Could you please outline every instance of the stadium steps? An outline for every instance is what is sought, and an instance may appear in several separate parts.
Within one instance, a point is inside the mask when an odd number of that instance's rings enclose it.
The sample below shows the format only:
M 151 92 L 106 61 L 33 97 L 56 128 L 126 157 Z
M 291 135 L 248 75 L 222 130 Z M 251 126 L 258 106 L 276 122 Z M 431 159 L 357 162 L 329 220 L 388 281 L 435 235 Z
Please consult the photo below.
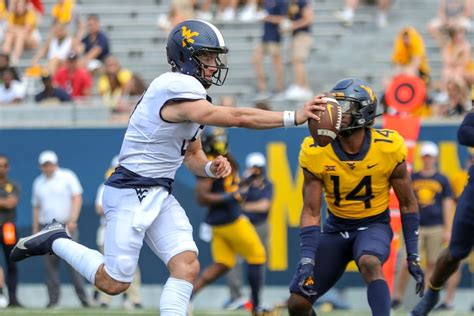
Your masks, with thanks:
M 438 73 L 440 60 L 437 45 L 426 33 L 426 24 L 436 13 L 437 6 L 430 0 L 401 0 L 394 2 L 393 7 L 389 14 L 389 26 L 384 29 L 377 29 L 375 24 L 376 10 L 375 6 L 361 6 L 356 12 L 354 25 L 350 28 L 343 27 L 333 15 L 342 5 L 342 1 L 315 0 L 313 6 L 315 13 L 315 22 L 313 26 L 314 42 L 311 56 L 307 64 L 311 85 L 315 91 L 327 90 L 340 78 L 354 76 L 369 80 L 378 91 L 382 88 L 383 79 L 390 75 L 392 67 L 390 59 L 394 38 L 401 28 L 408 25 L 414 25 L 424 37 L 433 71 Z M 164 51 L 167 35 L 156 27 L 157 15 L 167 13 L 170 1 L 142 0 L 138 6 L 136 1 L 128 0 L 121 1 L 119 6 L 115 0 L 82 0 L 81 9 L 82 14 L 95 13 L 100 16 L 103 29 L 110 36 L 112 52 L 117 55 L 123 66 L 140 74 L 145 80 L 150 81 L 162 72 L 169 69 Z M 254 48 L 259 42 L 262 28 L 259 23 L 248 23 L 234 22 L 224 23 L 213 21 L 222 31 L 230 48 L 229 61 L 231 67 L 226 85 L 210 91 L 212 95 L 233 94 L 245 103 L 251 99 L 255 86 L 255 76 L 251 60 Z M 285 40 L 283 54 L 285 62 L 286 84 L 291 83 L 292 71 L 287 48 L 290 41 Z M 264 60 L 269 80 L 269 87 L 273 86 L 270 58 Z M 44 17 L 41 22 L 41 30 L 44 35 L 50 24 L 50 18 Z M 21 67 L 28 66 L 30 57 L 27 53 L 20 63 Z M 45 0 L 46 11 L 50 12 L 54 0 Z M 471 33 L 470 40 L 474 39 Z

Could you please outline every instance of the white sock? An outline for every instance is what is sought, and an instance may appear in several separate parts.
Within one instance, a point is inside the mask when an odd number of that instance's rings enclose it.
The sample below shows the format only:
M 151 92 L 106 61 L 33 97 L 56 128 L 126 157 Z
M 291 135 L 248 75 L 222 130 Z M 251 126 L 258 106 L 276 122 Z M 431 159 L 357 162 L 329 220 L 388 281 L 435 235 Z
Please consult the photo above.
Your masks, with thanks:
M 187 281 L 170 277 L 167 281 L 163 289 L 160 302 L 160 316 L 186 316 L 188 306 L 193 287 L 191 283 Z
M 90 249 L 78 243 L 66 238 L 57 238 L 52 245 L 52 249 L 55 254 L 67 262 L 77 271 L 92 284 L 95 284 L 95 275 L 100 265 L 104 263 L 104 258 L 102 254 L 96 250 Z

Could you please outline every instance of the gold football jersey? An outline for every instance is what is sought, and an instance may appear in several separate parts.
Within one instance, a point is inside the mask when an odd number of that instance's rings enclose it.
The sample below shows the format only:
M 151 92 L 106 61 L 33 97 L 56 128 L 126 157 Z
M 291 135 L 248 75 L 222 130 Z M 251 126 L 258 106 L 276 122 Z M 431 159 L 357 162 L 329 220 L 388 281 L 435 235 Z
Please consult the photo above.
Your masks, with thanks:
M 381 130 L 370 128 L 367 132 L 365 140 L 360 153 L 356 155 L 347 155 L 336 141 L 325 147 L 317 147 L 312 137 L 306 137 L 302 144 L 299 157 L 300 166 L 322 180 L 325 194 L 325 199 L 329 210 L 338 217 L 349 219 L 358 219 L 380 214 L 388 208 L 390 183 L 389 179 L 395 167 L 406 159 L 407 149 L 403 139 L 396 131 L 385 129 Z

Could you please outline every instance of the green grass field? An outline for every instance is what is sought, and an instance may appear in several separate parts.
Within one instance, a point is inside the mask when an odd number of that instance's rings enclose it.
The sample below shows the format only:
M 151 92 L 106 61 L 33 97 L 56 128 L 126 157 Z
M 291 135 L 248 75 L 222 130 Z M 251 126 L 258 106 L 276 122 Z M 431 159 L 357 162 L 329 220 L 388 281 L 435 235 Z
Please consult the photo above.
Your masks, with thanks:
M 57 310 L 35 309 L 6 309 L 4 310 L 0 309 L 0 315 L 5 316 L 9 315 L 22 316 L 43 315 L 66 316 L 86 315 L 89 316 L 104 316 L 109 315 L 118 316 L 125 315 L 123 316 L 138 315 L 146 316 L 149 315 L 158 315 L 158 311 L 152 310 L 129 311 L 116 309 L 117 310 L 111 309 L 106 310 L 102 309 L 61 309 Z M 193 314 L 196 316 L 213 316 L 217 315 L 228 316 L 248 316 L 249 313 L 242 311 L 235 312 L 219 311 L 197 311 Z M 370 313 L 366 311 L 341 311 L 323 312 L 319 311 L 318 316 L 368 316 Z M 432 315 L 445 316 L 473 316 L 474 313 L 446 312 L 432 313 Z M 407 312 L 397 312 L 392 314 L 392 316 L 396 316 L 407 315 Z M 283 316 L 287 316 L 286 311 L 280 315 Z

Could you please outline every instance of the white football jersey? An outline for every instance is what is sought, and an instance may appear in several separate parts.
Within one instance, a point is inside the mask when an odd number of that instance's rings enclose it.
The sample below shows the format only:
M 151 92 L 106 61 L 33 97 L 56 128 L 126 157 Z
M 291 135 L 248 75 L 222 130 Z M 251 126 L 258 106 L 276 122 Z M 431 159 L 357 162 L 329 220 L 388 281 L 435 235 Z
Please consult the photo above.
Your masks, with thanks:
M 186 122 L 176 123 L 165 121 L 161 116 L 161 109 L 168 100 L 193 100 L 206 99 L 206 90 L 196 78 L 179 73 L 168 72 L 154 79 L 138 103 L 130 118 L 128 126 L 122 145 L 119 157 L 120 165 L 143 177 L 154 178 L 167 178 L 174 179 L 177 170 L 183 162 L 185 151 L 190 141 L 194 141 L 203 130 L 203 126 L 193 122 Z

